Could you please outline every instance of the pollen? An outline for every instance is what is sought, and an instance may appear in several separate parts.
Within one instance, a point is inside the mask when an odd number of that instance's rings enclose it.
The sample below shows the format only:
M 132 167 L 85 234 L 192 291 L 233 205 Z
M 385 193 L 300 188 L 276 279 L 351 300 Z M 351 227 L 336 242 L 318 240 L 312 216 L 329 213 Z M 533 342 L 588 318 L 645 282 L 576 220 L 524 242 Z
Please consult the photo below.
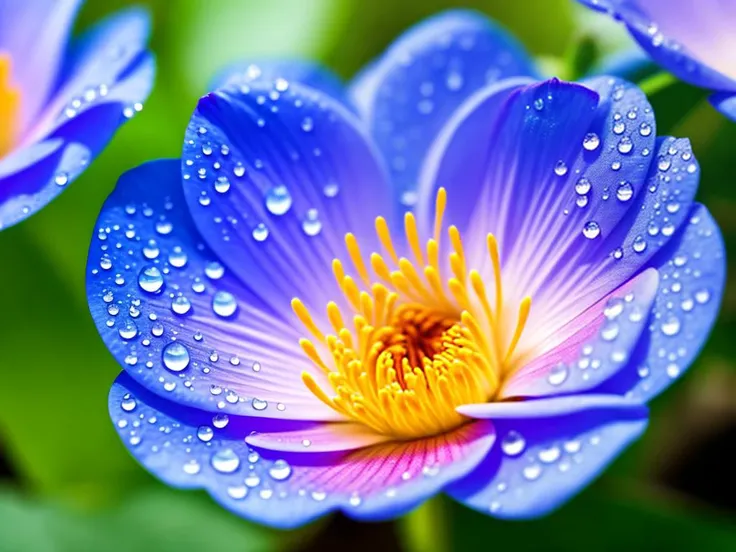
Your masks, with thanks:
M 0 52 L 0 159 L 11 150 L 15 144 L 18 132 L 18 117 L 20 101 L 20 90 L 12 85 L 11 80 L 11 60 L 9 55 Z
M 516 367 L 515 352 L 531 309 L 531 299 L 527 297 L 522 300 L 514 317 L 505 312 L 498 244 L 493 234 L 486 237 L 486 248 L 492 271 L 486 276 L 467 266 L 468 261 L 458 229 L 454 225 L 446 229 L 447 243 L 442 242 L 447 192 L 441 187 L 436 196 L 433 235 L 422 245 L 416 219 L 412 213 L 405 213 L 403 242 L 407 257 L 398 255 L 387 221 L 381 217 L 376 218 L 375 228 L 382 251 L 364 255 L 355 236 L 349 233 L 344 238 L 351 267 L 336 258 L 332 263 L 333 273 L 344 299 L 342 308 L 335 302 L 327 303 L 325 328 L 320 328 L 300 298 L 292 299 L 292 308 L 309 336 L 299 341 L 305 354 L 327 377 L 328 384 L 321 386 L 309 372 L 302 373 L 303 383 L 318 399 L 347 418 L 398 440 L 406 440 L 442 434 L 469 421 L 455 410 L 460 405 L 491 401 L 504 380 Z

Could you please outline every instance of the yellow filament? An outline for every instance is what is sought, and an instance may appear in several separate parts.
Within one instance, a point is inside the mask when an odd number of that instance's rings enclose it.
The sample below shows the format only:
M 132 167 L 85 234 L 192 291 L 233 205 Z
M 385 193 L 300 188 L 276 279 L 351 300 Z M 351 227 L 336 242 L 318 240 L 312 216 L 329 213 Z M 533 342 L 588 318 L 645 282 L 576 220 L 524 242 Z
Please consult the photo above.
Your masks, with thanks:
M 326 316 L 331 333 L 325 336 L 301 300 L 292 299 L 292 309 L 313 339 L 300 339 L 300 345 L 308 359 L 326 375 L 331 392 L 306 371 L 302 376 L 303 382 L 318 399 L 346 417 L 396 439 L 411 439 L 443 433 L 468 421 L 455 410 L 462 404 L 490 401 L 518 359 L 516 351 L 531 310 L 531 300 L 528 296 L 521 301 L 515 328 L 509 340 L 502 327 L 503 294 L 498 243 L 492 234 L 487 235 L 487 247 L 492 266 L 494 293 L 490 298 L 483 277 L 477 269 L 469 271 L 460 233 L 455 226 L 449 227 L 445 262 L 441 262 L 443 220 L 447 202 L 446 190 L 440 188 L 436 197 L 433 235 L 422 248 L 416 218 L 408 212 L 404 219 L 404 237 L 414 261 L 398 255 L 386 220 L 379 216 L 375 222 L 375 231 L 387 257 L 379 252 L 370 252 L 367 264 L 354 234 L 344 236 L 347 252 L 359 280 L 348 275 L 341 260 L 333 260 L 333 274 L 351 312 L 333 302 L 328 302 Z
M 9 55 L 0 52 L 0 158 L 11 151 L 16 142 L 18 131 L 18 118 L 20 103 L 20 90 L 11 83 L 11 59 Z

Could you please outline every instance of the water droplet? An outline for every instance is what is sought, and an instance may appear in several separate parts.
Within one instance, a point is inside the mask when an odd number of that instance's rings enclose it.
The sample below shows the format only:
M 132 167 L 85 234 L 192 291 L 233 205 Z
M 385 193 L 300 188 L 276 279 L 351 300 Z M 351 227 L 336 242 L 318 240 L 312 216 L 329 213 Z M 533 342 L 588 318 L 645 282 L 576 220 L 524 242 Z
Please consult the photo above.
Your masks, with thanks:
M 563 363 L 559 363 L 553 367 L 550 371 L 548 375 L 548 382 L 552 385 L 557 386 L 562 384 L 566 379 L 568 375 L 568 370 L 567 366 Z
M 188 367 L 190 360 L 189 350 L 182 344 L 178 342 L 171 342 L 163 349 L 162 356 L 163 363 L 166 368 L 174 372 L 180 372 Z
M 286 186 L 281 185 L 271 188 L 266 195 L 266 207 L 271 214 L 279 216 L 285 214 L 290 208 L 292 204 L 292 199 Z
M 264 223 L 259 223 L 253 228 L 252 233 L 253 238 L 257 241 L 262 242 L 266 240 L 269 234 L 269 230 Z
M 171 310 L 175 313 L 181 315 L 187 314 L 191 309 L 191 302 L 184 296 L 176 296 L 172 301 L 171 306 Z
M 561 160 L 556 163 L 554 170 L 554 173 L 558 176 L 562 176 L 566 175 L 568 171 L 568 167 L 564 161 Z
M 192 459 L 185 463 L 182 468 L 184 472 L 190 475 L 195 475 L 199 473 L 201 469 L 200 464 L 196 460 Z
M 262 411 L 266 409 L 268 405 L 267 401 L 256 398 L 253 398 L 251 402 L 253 408 L 258 411 Z
M 625 202 L 630 200 L 633 196 L 633 187 L 631 183 L 626 181 L 622 181 L 619 185 L 616 192 L 616 196 L 619 201 Z
M 588 151 L 593 151 L 597 149 L 600 144 L 600 140 L 599 136 L 595 133 L 588 133 L 584 138 L 583 143 L 583 147 Z
M 318 213 L 316 209 L 310 209 L 307 213 L 306 218 L 302 222 L 302 228 L 305 234 L 309 236 L 314 236 L 318 235 L 322 228 L 322 224 L 318 217 Z
M 678 334 L 680 330 L 680 323 L 679 319 L 674 316 L 669 316 L 661 325 L 661 329 L 662 333 L 668 336 L 674 336 Z
M 230 317 L 237 311 L 237 304 L 235 298 L 231 293 L 223 291 L 219 291 L 214 294 L 212 302 L 212 309 L 218 316 L 225 317 Z
M 55 175 L 54 181 L 57 186 L 65 186 L 69 181 L 69 175 L 65 172 L 60 172 Z
M 512 430 L 504 437 L 501 444 L 503 452 L 510 456 L 517 456 L 525 450 L 526 443 L 522 435 L 517 432 Z
M 227 177 L 221 174 L 216 180 L 214 186 L 216 192 L 223 194 L 229 191 L 230 187 L 230 183 Z
M 154 293 L 158 291 L 162 288 L 164 281 L 160 270 L 156 266 L 152 266 L 143 269 L 139 274 L 138 281 L 139 286 L 145 291 L 150 293 Z
M 301 127 L 304 132 L 310 132 L 312 131 L 314 127 L 314 123 L 311 117 L 306 117 L 302 120 Z
M 224 449 L 217 452 L 211 457 L 211 465 L 218 472 L 227 474 L 235 472 L 240 466 L 240 460 L 236 453 L 231 449 Z
M 273 464 L 269 469 L 269 474 L 274 480 L 279 481 L 283 481 L 290 477 L 292 470 L 290 465 L 284 460 L 276 460 Z
M 708 302 L 710 298 L 710 294 L 709 290 L 705 289 L 704 289 L 697 291 L 695 294 L 695 300 L 700 304 L 704 304 Z
M 645 137 L 651 135 L 652 131 L 652 127 L 648 123 L 642 122 L 639 128 L 639 131 L 640 135 Z
M 201 442 L 207 442 L 211 441 L 214 435 L 214 432 L 211 427 L 207 426 L 200 426 L 197 431 L 197 436 Z
M 590 181 L 586 177 L 582 177 L 575 183 L 575 190 L 578 195 L 585 195 L 590 191 L 592 186 Z
M 585 225 L 583 229 L 583 235 L 588 239 L 594 239 L 600 235 L 600 227 L 597 222 L 593 221 L 588 221 Z
M 609 300 L 604 308 L 604 315 L 607 319 L 612 320 L 616 318 L 623 312 L 624 306 L 624 301 L 620 298 L 616 297 Z
M 125 394 L 122 399 L 121 404 L 121 408 L 126 412 L 131 412 L 136 408 L 137 404 L 136 400 L 129 394 Z
M 561 454 L 560 449 L 556 446 L 550 446 L 552 447 L 542 449 L 539 451 L 538 456 L 539 460 L 544 463 L 552 463 L 558 460 Z
M 226 427 L 229 423 L 229 419 L 228 415 L 224 414 L 218 414 L 213 417 L 212 422 L 213 426 L 218 429 L 222 429 Z
M 522 471 L 524 478 L 530 481 L 534 481 L 534 480 L 538 479 L 541 474 L 542 470 L 540 465 L 536 464 L 531 464 L 533 465 L 526 466 Z
M 618 151 L 623 154 L 627 154 L 631 152 L 633 148 L 633 143 L 630 137 L 622 137 L 618 144 Z
M 605 324 L 601 330 L 600 334 L 602 339 L 606 341 L 613 341 L 618 336 L 619 332 L 619 324 L 610 321 Z
M 640 253 L 644 252 L 647 247 L 647 243 L 645 239 L 641 236 L 637 236 L 634 240 L 632 244 L 632 248 L 636 253 Z
M 127 321 L 124 325 L 119 328 L 118 332 L 121 338 L 125 340 L 130 340 L 136 337 L 138 333 L 138 329 L 135 323 L 131 321 Z
M 247 495 L 248 490 L 246 486 L 242 485 L 237 485 L 235 486 L 229 486 L 227 490 L 228 496 L 234 500 L 240 500 L 244 499 Z

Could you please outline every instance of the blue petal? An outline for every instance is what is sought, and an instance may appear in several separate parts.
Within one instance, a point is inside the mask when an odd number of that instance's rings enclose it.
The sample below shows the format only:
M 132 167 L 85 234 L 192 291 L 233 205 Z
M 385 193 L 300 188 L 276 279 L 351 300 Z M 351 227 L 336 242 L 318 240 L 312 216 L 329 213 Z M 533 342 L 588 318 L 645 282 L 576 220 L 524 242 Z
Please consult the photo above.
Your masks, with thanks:
M 536 74 L 532 60 L 517 41 L 505 31 L 477 12 L 455 10 L 434 16 L 408 31 L 393 44 L 380 59 L 370 65 L 352 85 L 350 94 L 390 167 L 396 197 L 405 206 L 413 206 L 417 196 L 417 177 L 423 159 L 431 143 L 455 110 L 476 91 L 490 83 L 513 76 L 530 76 Z
M 599 388 L 603 392 L 626 393 L 635 399 L 647 401 L 660 393 L 683 374 L 697 356 L 708 336 L 718 314 L 724 287 L 726 266 L 724 243 L 717 225 L 704 206 L 695 205 L 687 213 L 688 222 L 682 226 L 678 233 L 649 263 L 660 272 L 660 286 L 650 318 L 651 329 L 639 343 L 628 368 Z
M 587 485 L 630 443 L 641 435 L 647 425 L 647 412 L 645 407 L 629 403 L 614 404 L 605 399 L 596 407 L 584 401 L 576 404 L 577 396 L 542 401 L 560 403 L 556 406 L 543 406 L 545 415 L 535 418 L 530 415 L 535 405 L 530 405 L 530 411 L 517 419 L 504 417 L 493 420 L 498 436 L 497 444 L 484 462 L 464 480 L 450 488 L 449 492 L 454 498 L 475 509 L 501 518 L 526 519 L 541 516 L 560 506 Z
M 253 83 L 247 91 L 232 87 L 218 90 L 201 99 L 188 127 L 183 156 L 184 191 L 195 223 L 209 245 L 226 265 L 251 289 L 258 292 L 264 302 L 277 312 L 291 311 L 288 303 L 294 296 L 302 299 L 312 312 L 323 312 L 327 303 L 342 296 L 332 273 L 332 259 L 347 256 L 343 237 L 351 231 L 367 251 L 378 251 L 378 241 L 374 227 L 375 216 L 390 214 L 390 191 L 376 154 L 354 115 L 337 101 L 309 88 L 294 83 L 284 87 L 277 84 Z
M 734 121 L 736 121 L 736 95 L 732 92 L 724 92 L 720 93 L 717 93 L 710 96 L 709 100 L 714 107 L 724 115 Z
M 418 208 L 419 219 L 427 217 L 434 191 L 441 186 L 448 190 L 447 221 L 460 227 L 468 254 L 468 267 L 487 267 L 484 241 L 488 232 L 497 236 L 506 284 L 520 298 L 530 294 L 535 304 L 528 325 L 530 335 L 547 335 L 624 283 L 632 274 L 605 270 L 617 245 L 609 244 L 607 237 L 616 233 L 627 214 L 637 212 L 641 199 L 646 193 L 646 181 L 655 148 L 654 114 L 643 93 L 631 84 L 612 78 L 599 78 L 589 82 L 588 87 L 553 80 L 513 91 L 488 89 L 473 97 L 458 111 L 430 152 L 421 180 L 421 203 Z M 499 100 L 499 93 L 509 96 Z
M 100 23 L 81 39 L 73 57 L 72 73 L 34 124 L 33 131 L 25 137 L 24 145 L 0 162 L 0 228 L 7 227 L 26 218 L 47 204 L 72 182 L 101 151 L 112 137 L 117 129 L 138 110 L 151 89 L 154 71 L 154 59 L 144 50 L 148 29 L 147 14 L 138 10 L 129 10 Z M 34 159 L 35 167 L 16 161 Z M 35 152 L 46 152 L 41 157 Z
M 244 439 L 254 430 L 262 431 L 272 421 L 233 417 L 229 419 L 172 403 L 142 389 L 125 374 L 119 377 L 111 391 L 109 401 L 110 414 L 123 441 L 137 460 L 167 484 L 180 488 L 204 488 L 224 507 L 247 519 L 283 529 L 297 527 L 331 511 L 340 509 L 353 518 L 365 520 L 389 519 L 405 513 L 441 490 L 443 486 L 464 476 L 488 454 L 494 437 L 490 424 L 481 421 L 457 431 L 463 436 L 451 444 L 452 436 L 445 436 L 418 441 L 380 445 L 347 454 L 273 453 L 249 449 Z
M 207 247 L 192 222 L 182 191 L 180 160 L 163 160 L 144 165 L 123 175 L 102 209 L 88 255 L 87 290 L 90 309 L 99 332 L 111 352 L 130 375 L 147 388 L 181 404 L 219 413 L 298 419 L 335 419 L 336 413 L 314 397 L 301 380 L 301 371 L 312 372 L 324 384 L 324 375 L 309 362 L 297 343 L 304 332 L 293 327 L 288 297 L 284 297 L 281 311 L 289 320 L 265 312 L 262 301 L 222 265 L 215 253 Z
M 289 83 L 298 83 L 319 91 L 335 99 L 339 99 L 347 105 L 346 94 L 344 86 L 337 75 L 319 63 L 305 60 L 267 60 L 259 59 L 231 64 L 220 71 L 210 82 L 209 90 L 230 86 L 248 86 L 255 82 L 263 84 L 273 84 L 277 80 L 282 79 Z
M 625 24 L 634 38 L 657 63 L 683 80 L 697 86 L 719 90 L 736 90 L 733 68 L 727 65 L 729 46 L 719 42 L 719 37 L 728 37 L 736 20 L 736 10 L 725 2 L 704 0 L 698 3 L 668 0 L 657 2 L 643 2 L 639 0 L 579 0 L 582 4 L 608 13 Z
M 0 51 L 11 56 L 13 81 L 20 86 L 22 94 L 20 127 L 26 129 L 34 123 L 37 115 L 49 97 L 57 81 L 64 58 L 75 17 L 83 0 L 0 0 Z

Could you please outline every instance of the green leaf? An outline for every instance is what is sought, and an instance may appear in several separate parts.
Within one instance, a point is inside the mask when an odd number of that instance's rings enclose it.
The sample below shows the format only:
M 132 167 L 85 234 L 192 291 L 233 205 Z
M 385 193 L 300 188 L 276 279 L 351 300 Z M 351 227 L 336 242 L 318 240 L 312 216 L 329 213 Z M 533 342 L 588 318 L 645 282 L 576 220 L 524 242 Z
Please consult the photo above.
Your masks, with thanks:
M 94 513 L 68 509 L 59 504 L 34 502 L 8 490 L 0 491 L 0 552 L 200 552 L 214 550 L 225 552 L 264 552 L 282 549 L 301 533 L 278 533 L 252 525 L 227 512 L 199 493 L 187 493 L 161 489 L 154 491 L 121 495 L 123 499 L 116 508 Z
M 475 550 L 485 548 L 499 550 L 561 552 L 604 552 L 668 550 L 697 550 L 701 552 L 731 550 L 736 549 L 736 528 L 712 516 L 698 515 L 673 506 L 671 501 L 655 500 L 648 496 L 624 496 L 618 486 L 605 492 L 599 486 L 584 492 L 560 510 L 540 519 L 522 522 L 497 520 L 448 501 L 447 512 L 452 538 L 450 550 Z M 478 543 L 488 543 L 481 548 Z

